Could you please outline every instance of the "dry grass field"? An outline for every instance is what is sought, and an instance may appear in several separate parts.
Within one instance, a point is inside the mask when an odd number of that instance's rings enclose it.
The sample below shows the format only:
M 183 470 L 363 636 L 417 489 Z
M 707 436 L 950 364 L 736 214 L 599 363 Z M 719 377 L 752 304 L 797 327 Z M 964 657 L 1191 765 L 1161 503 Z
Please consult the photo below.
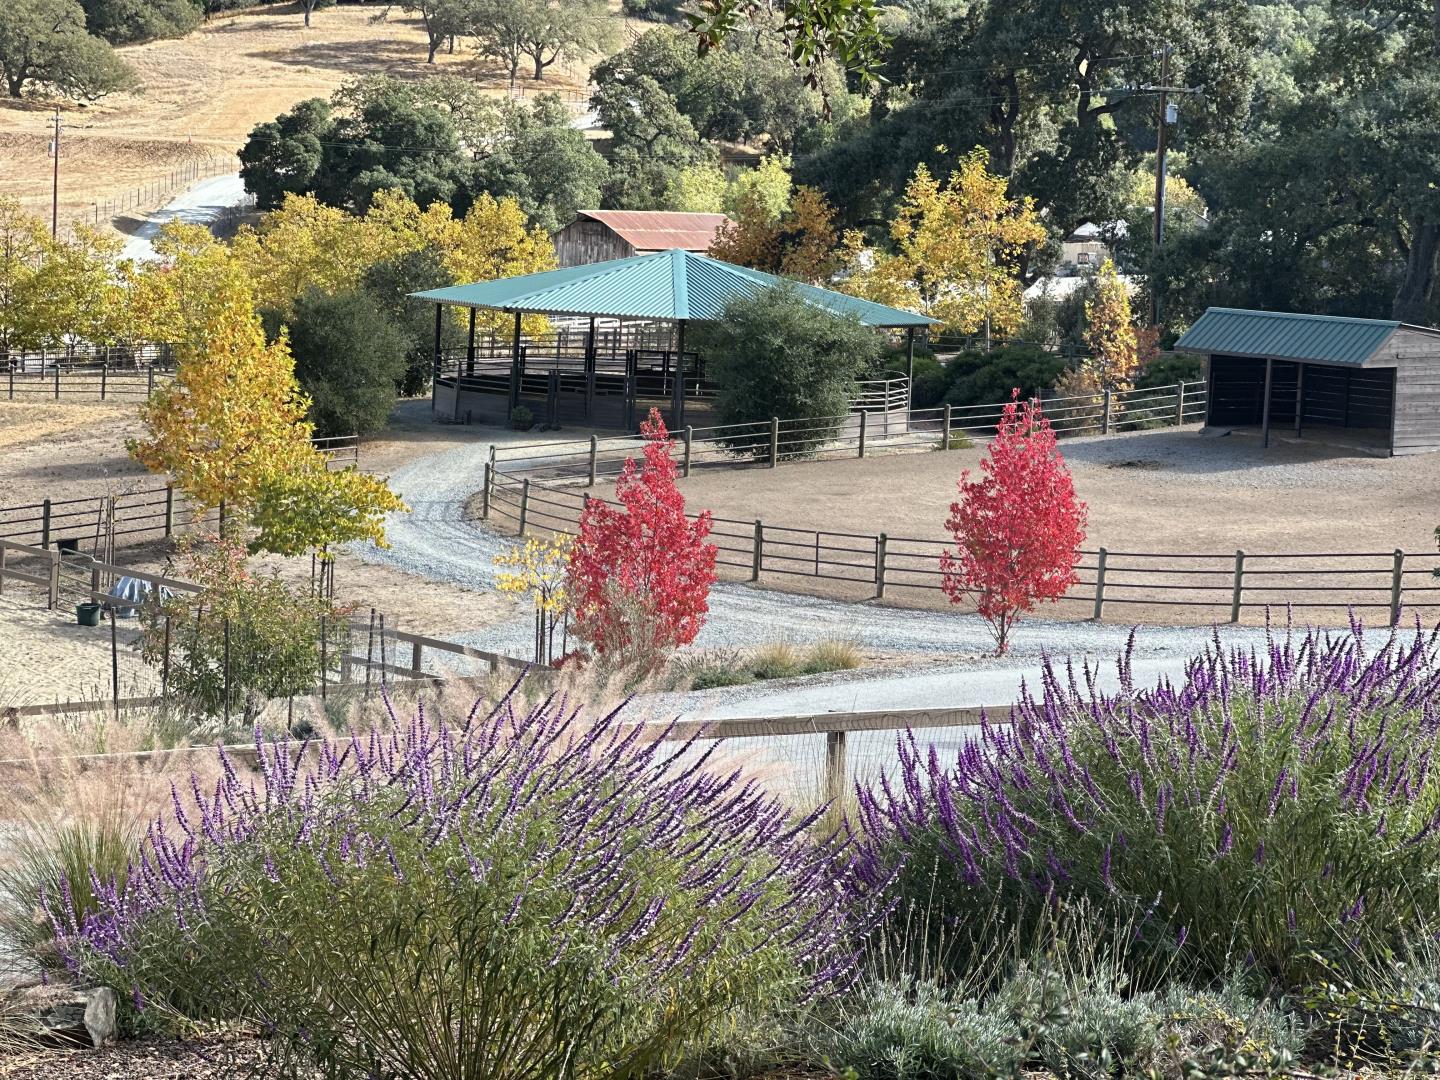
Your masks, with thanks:
M 436 65 L 426 65 L 426 40 L 420 21 L 395 7 L 378 3 L 330 8 L 316 13 L 308 30 L 296 4 L 216 18 L 185 39 L 157 41 L 120 50 L 138 71 L 144 87 L 140 94 L 117 95 L 90 106 L 62 105 L 61 220 L 94 219 L 94 202 L 119 197 L 139 186 L 163 182 L 181 165 L 233 154 L 256 124 L 271 119 L 305 98 L 328 95 L 347 79 L 374 72 L 415 79 L 436 71 L 462 74 L 499 93 L 505 92 L 505 73 L 465 48 L 438 56 Z M 54 103 L 37 100 L 16 101 L 0 100 L 0 195 L 18 196 L 31 211 L 49 215 L 52 166 L 48 151 Z M 556 89 L 584 86 L 588 71 L 583 65 L 565 70 L 557 63 L 542 85 Z M 122 231 L 135 226 L 135 217 L 123 217 L 114 222 Z M 158 191 L 152 205 L 167 201 Z

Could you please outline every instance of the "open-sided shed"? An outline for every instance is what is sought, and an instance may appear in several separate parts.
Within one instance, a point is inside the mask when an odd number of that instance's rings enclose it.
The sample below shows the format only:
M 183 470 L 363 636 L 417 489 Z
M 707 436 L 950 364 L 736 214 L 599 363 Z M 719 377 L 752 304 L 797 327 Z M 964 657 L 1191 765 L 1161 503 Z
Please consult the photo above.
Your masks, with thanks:
M 1440 450 L 1440 330 L 1389 321 L 1211 307 L 1176 343 L 1177 350 L 1207 355 L 1207 426 L 1258 428 L 1267 446 L 1273 432 L 1335 440 L 1399 456 Z
M 676 428 L 686 422 L 687 402 L 706 402 L 714 393 L 705 376 L 703 358 L 685 347 L 688 324 L 722 319 L 728 302 L 783 285 L 793 288 L 807 304 L 881 330 L 904 331 L 909 347 L 904 383 L 907 408 L 915 333 L 935 323 L 935 319 L 677 249 L 657 253 L 415 293 L 411 297 L 435 304 L 435 356 L 432 404 L 438 414 L 504 423 L 521 404 L 549 423 L 574 422 L 633 430 L 650 405 L 663 409 Z M 447 354 L 442 348 L 443 309 L 448 306 L 470 309 L 468 341 L 464 351 Z M 514 317 L 509 341 L 477 339 L 475 311 L 502 311 Z M 545 315 L 557 326 L 550 337 L 530 340 L 521 332 L 524 315 Z

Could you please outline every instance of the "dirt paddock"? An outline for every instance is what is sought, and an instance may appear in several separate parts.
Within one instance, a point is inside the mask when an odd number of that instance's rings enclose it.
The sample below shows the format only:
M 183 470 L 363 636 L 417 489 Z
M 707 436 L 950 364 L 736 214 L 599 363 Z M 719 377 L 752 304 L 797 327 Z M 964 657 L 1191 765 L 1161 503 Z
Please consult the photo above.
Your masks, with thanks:
M 1396 548 L 1427 555 L 1435 550 L 1435 526 L 1440 523 L 1440 458 L 1429 456 L 1381 459 L 1305 444 L 1282 443 L 1266 449 L 1248 436 L 1209 437 L 1189 428 L 1067 440 L 1060 445 L 1090 516 L 1086 548 L 1155 552 L 1230 552 L 1242 547 L 1252 553 L 1389 552 Z M 962 469 L 978 470 L 983 447 L 960 450 L 782 464 L 773 470 L 703 471 L 680 483 L 690 509 L 710 508 L 717 517 L 765 521 L 799 528 L 940 540 Z

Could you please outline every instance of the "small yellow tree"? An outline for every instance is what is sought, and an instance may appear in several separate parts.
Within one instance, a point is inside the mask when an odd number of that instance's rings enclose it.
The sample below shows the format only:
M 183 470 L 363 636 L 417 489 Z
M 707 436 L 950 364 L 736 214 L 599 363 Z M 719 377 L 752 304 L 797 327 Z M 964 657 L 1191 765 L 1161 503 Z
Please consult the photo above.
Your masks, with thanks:
M 535 611 L 534 639 L 536 663 L 547 664 L 552 662 L 556 619 L 564 615 L 570 601 L 565 588 L 573 544 L 572 538 L 556 534 L 548 542 L 530 537 L 523 546 L 515 547 L 496 556 L 497 586 L 500 592 L 530 595 Z
M 1139 337 L 1132 316 L 1128 287 L 1117 273 L 1113 262 L 1107 259 L 1100 268 L 1095 278 L 1095 292 L 1085 305 L 1086 326 L 1083 337 L 1092 355 L 1086 362 L 1099 389 L 1118 391 L 1130 390 L 1140 367 Z
M 801 186 L 796 188 L 787 211 L 776 216 L 760 191 L 750 190 L 741 197 L 735 220 L 722 224 L 708 252 L 714 258 L 811 283 L 827 281 L 840 266 L 833 208 L 821 193 L 812 188 Z
M 162 330 L 178 319 L 179 334 L 152 338 L 177 342 L 177 378 L 157 390 L 141 409 L 147 435 L 128 444 L 131 454 L 149 469 L 170 474 L 175 484 L 201 507 L 212 508 L 224 501 L 238 513 L 251 506 L 267 477 L 304 468 L 309 454 L 311 427 L 305 419 L 308 403 L 295 381 L 293 361 L 285 338 L 267 345 L 244 272 L 221 253 L 206 250 L 178 256 L 169 271 L 143 276 L 145 281 L 180 285 L 172 294 L 155 285 L 155 307 L 148 309 L 155 327 Z M 193 295 L 193 287 L 201 280 L 208 290 L 202 302 Z
M 122 285 L 117 278 L 115 261 L 122 247 L 119 239 L 77 222 L 69 237 L 50 244 L 44 261 L 30 284 L 37 295 L 30 332 L 35 344 L 57 346 L 69 339 L 77 339 L 94 344 L 110 344 L 124 337 L 124 301 Z
M 929 315 L 955 333 L 972 334 L 983 328 L 1006 335 L 1017 330 L 1023 318 L 1023 288 L 1016 272 L 1018 260 L 1027 247 L 1042 242 L 1046 234 L 1029 198 L 1011 199 L 1006 179 L 988 171 L 988 154 L 980 147 L 960 159 L 946 184 L 940 183 L 923 164 L 918 166 L 890 228 L 894 253 L 864 251 L 862 239 L 852 234 L 848 241 L 852 271 L 847 288 L 858 296 Z
M 256 228 L 243 228 L 232 243 L 233 253 L 250 278 L 258 307 L 287 311 L 303 291 L 313 287 L 330 294 L 357 287 L 366 268 L 377 260 L 369 249 L 366 220 L 318 201 L 313 195 L 288 194 L 280 207 L 265 214 Z

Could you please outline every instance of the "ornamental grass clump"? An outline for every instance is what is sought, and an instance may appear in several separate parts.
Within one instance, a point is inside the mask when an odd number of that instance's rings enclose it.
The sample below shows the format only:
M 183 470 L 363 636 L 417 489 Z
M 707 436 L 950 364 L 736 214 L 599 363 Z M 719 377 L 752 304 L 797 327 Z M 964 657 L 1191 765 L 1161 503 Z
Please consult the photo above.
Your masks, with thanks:
M 912 737 L 901 739 L 899 776 L 860 793 L 859 819 L 865 835 L 859 874 L 876 890 L 899 868 L 900 909 L 924 910 L 947 936 L 951 964 L 963 969 L 984 945 L 965 929 L 993 910 L 1023 931 L 1054 905 L 1083 899 L 1110 922 L 1134 918 L 1126 950 L 1137 973 L 1177 962 L 1200 976 L 1219 976 L 1236 967 L 1290 987 L 1343 973 L 1440 927 L 1440 779 L 1432 768 L 1440 736 L 1440 675 L 1433 636 L 1367 638 L 1358 624 L 1347 634 L 1272 637 L 1262 652 L 1224 651 L 1218 642 L 1189 663 L 1183 681 L 1142 691 L 1131 680 L 1129 652 L 1119 661 L 1121 690 L 1112 696 L 1098 691 L 1092 674 L 1047 669 L 1039 697 L 1026 693 L 1007 725 L 985 724 L 948 765 Z
M 149 1016 L 237 1020 L 260 1027 L 292 1069 L 320 1066 L 327 1075 L 422 1078 L 630 1077 L 721 1036 L 728 1017 L 800 1003 L 852 979 L 849 856 L 839 845 L 814 841 L 809 825 L 736 772 L 712 773 L 699 744 L 663 742 L 612 715 L 591 723 L 555 698 L 526 713 L 506 700 L 487 716 L 476 712 L 456 727 L 418 712 L 413 720 L 300 751 L 257 743 L 260 777 L 250 779 L 222 755 L 223 777 L 210 791 L 195 785 L 173 807 L 173 820 L 152 825 L 125 886 L 97 884 L 101 909 L 80 924 L 60 922 L 61 945 L 80 972 L 114 987 Z

